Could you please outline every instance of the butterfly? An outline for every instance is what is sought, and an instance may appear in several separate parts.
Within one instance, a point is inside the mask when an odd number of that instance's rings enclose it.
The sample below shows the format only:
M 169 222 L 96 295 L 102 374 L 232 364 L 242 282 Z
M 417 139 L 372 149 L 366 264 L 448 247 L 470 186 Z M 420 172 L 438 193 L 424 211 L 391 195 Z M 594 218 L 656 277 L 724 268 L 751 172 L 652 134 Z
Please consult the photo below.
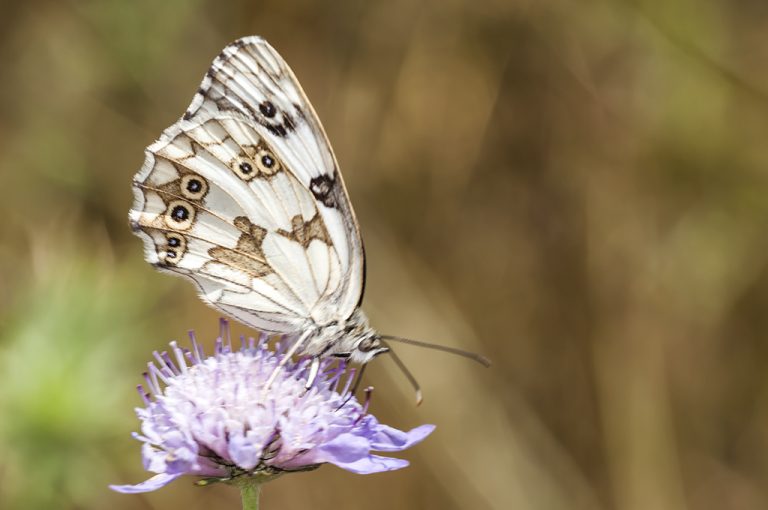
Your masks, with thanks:
M 128 218 L 135 233 L 143 239 L 146 260 L 159 269 L 190 279 L 197 287 L 202 300 L 239 321 L 260 331 L 296 336 L 285 358 L 297 353 L 313 357 L 315 372 L 319 358 L 332 356 L 363 364 L 389 350 L 384 338 L 371 328 L 361 305 L 365 282 L 365 257 L 360 231 L 335 157 L 321 123 L 290 67 L 264 39 L 251 35 L 228 45 L 214 60 L 183 116 L 146 149 L 145 163 L 133 179 L 134 202 Z

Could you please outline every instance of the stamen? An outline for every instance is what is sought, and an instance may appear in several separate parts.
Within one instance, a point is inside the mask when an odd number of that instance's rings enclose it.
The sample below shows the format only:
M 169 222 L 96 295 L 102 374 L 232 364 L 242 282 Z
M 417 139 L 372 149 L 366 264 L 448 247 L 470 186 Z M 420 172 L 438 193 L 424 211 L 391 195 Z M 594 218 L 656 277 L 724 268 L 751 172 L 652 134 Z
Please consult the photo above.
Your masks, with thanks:
M 346 383 L 343 391 L 339 392 L 341 396 L 345 396 L 347 393 L 355 378 L 355 375 L 357 371 L 357 369 L 353 367 L 348 372 L 349 375 L 346 381 Z
M 157 386 L 158 390 L 156 394 L 162 393 L 159 391 L 160 385 L 158 379 L 166 385 L 170 384 L 169 383 L 169 378 L 164 374 L 162 372 L 155 364 L 150 362 L 148 365 L 150 375 L 153 381 Z
M 194 364 L 198 364 L 201 363 L 205 356 L 201 346 L 197 341 L 195 333 L 193 330 L 189 330 L 188 334 L 191 342 Z
M 372 395 L 374 388 L 373 386 L 369 386 L 364 390 L 365 396 L 365 400 L 362 408 L 361 417 L 367 414 L 369 406 L 371 401 Z
M 162 374 L 166 377 L 172 377 L 176 374 L 167 366 L 167 363 L 163 356 L 167 356 L 167 352 L 163 351 L 162 353 L 154 350 L 153 355 L 157 363 L 156 368 L 158 372 Z
M 152 393 L 156 395 L 160 392 L 160 390 L 156 383 L 158 381 L 154 380 L 154 381 L 150 379 L 149 374 L 148 372 L 143 372 L 143 377 L 147 385 L 148 390 Z
M 137 390 L 139 394 L 140 398 L 141 398 L 145 405 L 149 405 L 151 403 L 150 399 L 150 395 L 146 392 L 141 384 L 140 384 L 138 385 L 137 386 Z
M 265 332 L 261 332 L 259 336 L 258 345 L 259 348 L 262 348 L 266 343 L 269 339 L 269 335 Z
M 229 323 L 225 318 L 220 318 L 219 323 L 220 327 L 220 331 L 219 335 L 224 341 L 224 345 L 229 348 L 228 352 L 232 352 L 231 334 L 230 333 Z
M 176 360 L 176 364 L 180 370 L 180 373 L 187 373 L 187 367 L 183 352 L 177 345 L 176 341 L 172 341 L 170 344 L 174 353 Z
M 181 373 L 180 368 L 176 367 L 167 351 L 163 351 L 161 354 L 163 362 L 164 362 L 166 367 L 171 373 L 171 375 L 178 375 Z
M 328 379 L 329 389 L 335 393 L 341 380 L 341 376 L 344 374 L 346 367 L 346 363 L 340 362 L 333 373 Z

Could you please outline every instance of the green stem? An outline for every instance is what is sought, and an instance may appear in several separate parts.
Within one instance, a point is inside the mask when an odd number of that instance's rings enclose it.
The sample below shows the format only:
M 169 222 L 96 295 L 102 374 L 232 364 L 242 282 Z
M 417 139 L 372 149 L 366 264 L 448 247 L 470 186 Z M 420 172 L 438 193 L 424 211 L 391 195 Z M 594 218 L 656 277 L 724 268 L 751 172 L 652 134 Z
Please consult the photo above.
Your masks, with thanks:
M 260 483 L 252 479 L 249 483 L 244 483 L 238 484 L 241 490 L 242 504 L 243 510 L 259 510 L 259 499 L 261 487 Z

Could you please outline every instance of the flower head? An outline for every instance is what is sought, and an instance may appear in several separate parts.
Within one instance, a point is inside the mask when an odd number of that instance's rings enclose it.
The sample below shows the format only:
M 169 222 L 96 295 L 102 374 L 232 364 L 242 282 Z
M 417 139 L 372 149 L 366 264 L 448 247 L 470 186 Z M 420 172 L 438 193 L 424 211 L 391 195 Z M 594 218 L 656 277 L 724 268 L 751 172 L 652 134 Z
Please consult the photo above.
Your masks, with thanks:
M 355 371 L 330 360 L 322 360 L 318 375 L 307 390 L 311 360 L 287 360 L 268 389 L 265 385 L 285 354 L 278 346 L 277 352 L 269 351 L 264 334 L 259 341 L 242 339 L 242 346 L 236 350 L 232 346 L 226 321 L 222 321 L 222 335 L 217 341 L 214 355 L 207 358 L 191 332 L 192 350 L 183 349 L 172 342 L 170 352 L 156 353 L 145 374 L 146 385 L 137 387 L 146 407 L 136 408 L 141 424 L 141 433 L 133 436 L 143 443 L 142 452 L 145 469 L 157 474 L 144 482 L 134 485 L 110 486 L 114 490 L 128 493 L 152 491 L 183 475 L 192 475 L 230 480 L 245 476 L 269 478 L 286 472 L 312 469 L 324 463 L 330 463 L 352 472 L 363 474 L 399 469 L 409 465 L 406 460 L 376 455 L 372 453 L 401 451 L 423 440 L 434 429 L 434 425 L 423 425 L 406 433 L 380 423 L 367 410 L 367 402 L 362 406 L 349 390 Z

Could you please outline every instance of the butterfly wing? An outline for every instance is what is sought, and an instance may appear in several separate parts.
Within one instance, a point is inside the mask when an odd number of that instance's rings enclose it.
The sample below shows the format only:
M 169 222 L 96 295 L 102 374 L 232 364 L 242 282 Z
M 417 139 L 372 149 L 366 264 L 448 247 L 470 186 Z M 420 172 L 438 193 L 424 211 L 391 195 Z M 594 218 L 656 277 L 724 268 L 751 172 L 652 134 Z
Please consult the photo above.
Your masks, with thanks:
M 305 328 L 309 322 L 319 325 L 349 318 L 360 302 L 364 283 L 364 254 L 358 228 L 337 164 L 321 124 L 291 70 L 274 50 L 259 37 L 248 37 L 229 45 L 214 61 L 184 117 L 164 132 L 160 140 L 147 148 L 145 164 L 134 180 L 135 201 L 129 217 L 136 231 L 145 241 L 145 259 L 158 267 L 192 279 L 207 302 L 251 326 L 268 331 L 290 332 Z

